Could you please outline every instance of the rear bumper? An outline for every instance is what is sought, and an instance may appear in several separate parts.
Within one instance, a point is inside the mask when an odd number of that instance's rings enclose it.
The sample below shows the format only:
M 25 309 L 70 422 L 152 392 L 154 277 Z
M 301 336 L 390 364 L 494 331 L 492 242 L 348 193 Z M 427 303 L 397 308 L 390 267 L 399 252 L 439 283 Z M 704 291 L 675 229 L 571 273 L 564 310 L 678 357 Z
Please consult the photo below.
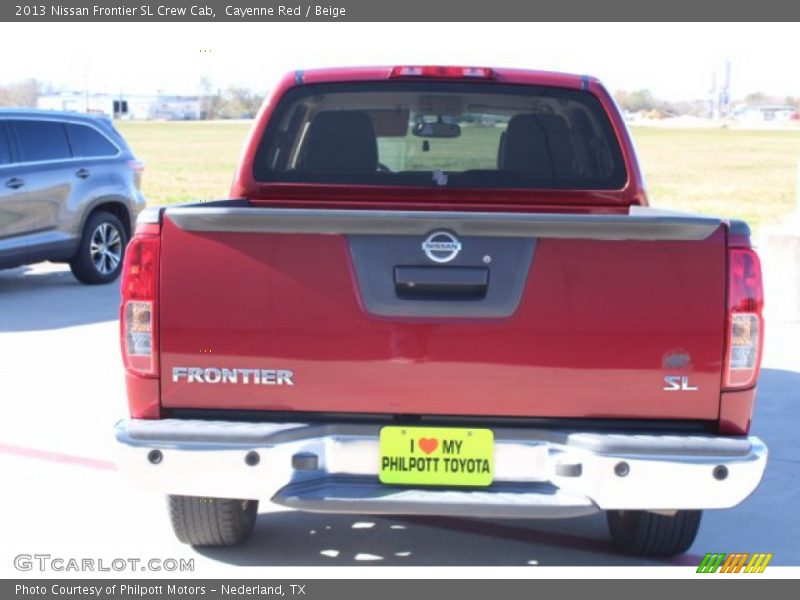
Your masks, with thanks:
M 141 488 L 169 494 L 268 500 L 291 508 L 319 512 L 379 514 L 415 514 L 490 517 L 540 518 L 577 516 L 610 509 L 670 510 L 732 508 L 754 492 L 763 475 L 768 448 L 756 437 L 720 437 L 708 435 L 639 435 L 543 429 L 495 428 L 495 472 L 493 486 L 481 489 L 385 486 L 378 482 L 380 425 L 361 424 L 260 423 L 169 419 L 161 420 L 121 420 L 115 428 L 121 451 L 119 466 Z

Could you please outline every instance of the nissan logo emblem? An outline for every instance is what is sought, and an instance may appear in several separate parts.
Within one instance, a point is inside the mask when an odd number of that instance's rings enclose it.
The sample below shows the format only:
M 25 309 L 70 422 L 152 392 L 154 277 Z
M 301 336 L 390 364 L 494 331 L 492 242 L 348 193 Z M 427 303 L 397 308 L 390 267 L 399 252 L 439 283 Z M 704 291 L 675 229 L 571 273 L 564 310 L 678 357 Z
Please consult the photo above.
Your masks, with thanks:
M 446 263 L 452 261 L 458 255 L 462 248 L 460 241 L 452 234 L 446 231 L 439 230 L 432 233 L 422 242 L 422 249 L 429 259 L 437 263 Z

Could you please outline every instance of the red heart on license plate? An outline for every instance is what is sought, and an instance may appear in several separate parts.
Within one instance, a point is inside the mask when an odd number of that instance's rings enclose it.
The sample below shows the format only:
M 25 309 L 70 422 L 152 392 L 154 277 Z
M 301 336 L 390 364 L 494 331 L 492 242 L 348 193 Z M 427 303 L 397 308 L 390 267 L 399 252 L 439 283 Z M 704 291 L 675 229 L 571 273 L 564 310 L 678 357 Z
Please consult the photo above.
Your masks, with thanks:
M 436 450 L 438 446 L 438 439 L 432 438 L 420 438 L 418 443 L 419 447 L 424 453 L 429 454 Z

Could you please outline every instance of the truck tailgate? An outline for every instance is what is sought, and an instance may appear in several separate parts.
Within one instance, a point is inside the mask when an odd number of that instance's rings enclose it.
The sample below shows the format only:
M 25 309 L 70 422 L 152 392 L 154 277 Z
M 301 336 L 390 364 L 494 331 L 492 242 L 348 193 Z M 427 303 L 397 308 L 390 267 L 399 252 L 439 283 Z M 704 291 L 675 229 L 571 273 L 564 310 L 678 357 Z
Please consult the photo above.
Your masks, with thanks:
M 169 209 L 163 214 L 160 305 L 158 309 L 162 406 L 168 408 L 448 415 L 671 419 L 714 419 L 718 418 L 726 304 L 726 227 L 715 219 L 650 215 L 560 215 L 357 211 L 189 207 Z M 665 376 L 677 377 L 679 390 L 665 391 Z M 427 246 L 432 260 L 423 249 L 425 239 L 446 244 Z M 291 377 L 275 376 L 280 371 L 291 371 Z

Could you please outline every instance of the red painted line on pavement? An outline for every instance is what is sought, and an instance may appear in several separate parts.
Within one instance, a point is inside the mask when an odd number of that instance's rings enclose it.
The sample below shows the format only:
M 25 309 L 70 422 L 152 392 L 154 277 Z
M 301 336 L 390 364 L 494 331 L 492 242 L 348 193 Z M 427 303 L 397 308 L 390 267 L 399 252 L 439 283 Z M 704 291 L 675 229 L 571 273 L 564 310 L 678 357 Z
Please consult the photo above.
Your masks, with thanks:
M 29 458 L 43 460 L 76 466 L 82 466 L 96 469 L 117 471 L 117 467 L 114 462 L 56 452 L 14 445 L 0 443 L 0 453 Z

